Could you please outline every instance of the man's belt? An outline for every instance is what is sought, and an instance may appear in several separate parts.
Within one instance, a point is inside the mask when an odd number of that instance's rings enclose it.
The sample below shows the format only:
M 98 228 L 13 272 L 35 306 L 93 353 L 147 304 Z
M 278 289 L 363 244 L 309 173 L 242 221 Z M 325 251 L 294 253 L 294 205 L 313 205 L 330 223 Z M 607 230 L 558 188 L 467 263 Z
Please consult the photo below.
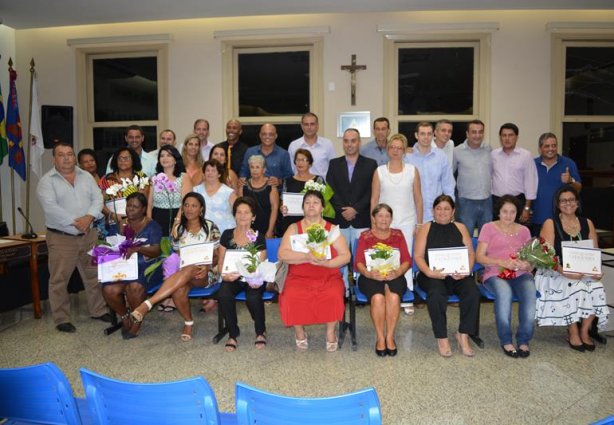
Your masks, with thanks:
M 85 235 L 85 233 L 83 233 L 73 234 L 62 231 L 55 229 L 47 227 L 47 231 L 67 236 L 76 237 L 80 237 Z

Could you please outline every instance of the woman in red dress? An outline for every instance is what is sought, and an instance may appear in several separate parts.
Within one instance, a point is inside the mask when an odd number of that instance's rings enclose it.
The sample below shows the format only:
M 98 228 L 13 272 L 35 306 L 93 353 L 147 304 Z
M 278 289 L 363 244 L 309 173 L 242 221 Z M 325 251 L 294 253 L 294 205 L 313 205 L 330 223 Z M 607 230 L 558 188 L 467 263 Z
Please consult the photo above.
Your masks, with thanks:
M 303 199 L 304 218 L 300 221 L 290 225 L 283 237 L 278 254 L 278 259 L 288 264 L 288 273 L 283 290 L 279 297 L 280 316 L 285 326 L 294 326 L 296 346 L 300 350 L 306 350 L 308 346 L 308 337 L 303 326 L 313 324 L 326 323 L 326 349 L 330 352 L 336 351 L 338 344 L 335 329 L 336 323 L 342 319 L 344 310 L 344 285 L 339 268 L 349 263 L 351 255 L 346 242 L 337 227 L 323 219 L 324 199 L 321 193 L 316 191 L 307 191 Z M 309 252 L 299 252 L 292 249 L 291 236 L 306 233 L 307 228 L 315 223 L 323 226 L 329 235 L 328 239 L 331 245 L 331 259 L 322 259 Z

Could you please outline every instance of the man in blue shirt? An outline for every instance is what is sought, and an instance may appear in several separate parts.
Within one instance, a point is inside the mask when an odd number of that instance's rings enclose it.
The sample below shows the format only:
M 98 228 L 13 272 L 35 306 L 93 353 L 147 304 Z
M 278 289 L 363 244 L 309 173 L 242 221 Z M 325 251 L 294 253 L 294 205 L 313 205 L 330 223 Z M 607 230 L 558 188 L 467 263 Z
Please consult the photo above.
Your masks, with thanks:
M 432 220 L 433 203 L 436 197 L 442 194 L 446 194 L 454 198 L 455 182 L 446 154 L 440 149 L 433 149 L 431 144 L 433 137 L 433 125 L 429 122 L 419 122 L 416 128 L 415 136 L 417 140 L 412 153 L 405 155 L 404 160 L 405 163 L 413 164 L 418 170 L 420 177 L 423 201 L 423 223 Z
M 538 175 L 538 179 L 537 196 L 532 205 L 533 209 L 533 213 L 531 231 L 534 236 L 538 236 L 544 222 L 549 218 L 553 218 L 553 198 L 557 190 L 564 185 L 572 185 L 578 192 L 582 189 L 581 179 L 576 164 L 572 159 L 558 154 L 557 137 L 552 133 L 546 132 L 539 137 L 538 144 L 540 155 L 534 159 Z
M 265 158 L 266 166 L 266 175 L 268 178 L 268 184 L 274 186 L 280 186 L 284 179 L 293 175 L 290 158 L 288 151 L 276 145 L 277 134 L 275 126 L 269 123 L 265 123 L 260 129 L 259 136 L 261 144 L 247 149 L 244 156 L 239 176 L 243 179 L 249 177 L 249 168 L 248 161 L 251 156 L 256 155 L 261 155 Z
M 390 134 L 390 127 L 389 120 L 385 117 L 379 117 L 373 121 L 373 127 L 374 139 L 360 149 L 360 154 L 368 158 L 375 160 L 378 166 L 388 164 L 388 159 L 387 148 L 388 138 Z

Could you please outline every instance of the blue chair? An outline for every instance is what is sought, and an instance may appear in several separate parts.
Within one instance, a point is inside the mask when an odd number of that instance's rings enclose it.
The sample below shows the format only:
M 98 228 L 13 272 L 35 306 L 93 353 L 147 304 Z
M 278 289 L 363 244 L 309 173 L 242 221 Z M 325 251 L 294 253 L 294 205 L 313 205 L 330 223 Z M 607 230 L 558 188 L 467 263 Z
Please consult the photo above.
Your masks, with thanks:
M 349 322 L 346 321 L 345 314 L 339 326 L 338 346 L 341 348 L 345 339 L 345 335 L 349 330 L 352 347 L 351 346 L 352 351 L 357 351 L 356 320 L 356 305 L 365 305 L 369 304 L 369 300 L 365 294 L 361 292 L 357 282 L 360 274 L 356 271 L 351 269 L 349 283 L 350 281 L 349 310 Z M 413 302 L 415 298 L 413 292 L 407 289 L 403 295 L 401 302 L 404 303 L 409 303 Z M 357 244 L 358 240 L 355 240 L 353 252 L 356 252 Z M 352 261 L 350 267 L 354 266 Z
M 0 418 L 8 418 L 7 424 L 57 424 L 76 425 L 92 423 L 89 414 L 85 400 L 74 398 L 70 385 L 62 371 L 54 363 L 44 363 L 37 365 L 16 368 L 0 369 Z M 80 408 L 83 412 L 83 417 L 80 416 Z
M 236 403 L 237 423 L 241 425 L 256 424 L 271 425 L 304 424 L 325 424 L 330 425 L 341 424 L 345 425 L 360 424 L 376 425 L 382 423 L 380 404 L 375 389 L 371 387 L 352 393 L 323 398 L 303 398 L 283 396 L 266 392 L 239 382 L 236 385 Z
M 219 412 L 215 395 L 208 383 L 201 377 L 195 377 L 177 381 L 157 383 L 134 383 L 116 380 L 96 373 L 81 367 L 80 371 L 84 389 L 91 414 L 98 425 L 122 424 L 133 425 L 158 424 L 206 424 L 210 425 L 223 424 L 236 424 L 236 418 L 234 414 Z
M 597 421 L 590 424 L 592 425 L 614 425 L 614 415 L 612 415 Z
M 281 238 L 274 238 L 270 239 L 266 239 L 266 249 L 269 262 L 277 262 L 279 246 L 281 242 Z M 213 338 L 213 343 L 218 344 L 228 332 L 228 330 L 225 325 L 221 311 L 218 308 L 218 333 Z M 265 291 L 263 294 L 263 301 L 270 301 L 274 300 L 276 296 L 276 292 Z M 245 291 L 241 291 L 236 295 L 235 300 L 245 302 L 246 300 L 246 295 Z

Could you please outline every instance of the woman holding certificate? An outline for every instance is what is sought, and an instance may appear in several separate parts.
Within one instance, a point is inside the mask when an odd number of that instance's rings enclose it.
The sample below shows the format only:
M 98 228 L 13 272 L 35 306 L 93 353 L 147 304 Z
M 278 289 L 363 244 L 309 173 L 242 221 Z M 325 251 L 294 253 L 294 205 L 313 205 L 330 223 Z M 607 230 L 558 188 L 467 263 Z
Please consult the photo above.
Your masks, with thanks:
M 336 323 L 342 319 L 344 311 L 344 285 L 339 268 L 349 263 L 351 255 L 346 242 L 338 228 L 322 218 L 324 207 L 324 198 L 321 192 L 309 190 L 305 194 L 303 200 L 304 218 L 295 224 L 290 225 L 283 237 L 278 254 L 278 259 L 288 264 L 288 272 L 283 290 L 279 297 L 280 316 L 285 326 L 294 326 L 296 349 L 303 351 L 308 349 L 309 344 L 304 325 L 326 323 L 326 350 L 331 353 L 337 350 L 338 342 L 335 330 Z
M 233 205 L 233 213 L 236 223 L 236 227 L 223 232 L 220 241 L 218 270 L 221 270 L 222 284 L 217 296 L 219 307 L 229 332 L 229 337 L 225 345 L 225 351 L 230 352 L 236 351 L 238 343 L 237 339 L 240 333 L 237 321 L 237 316 L 235 296 L 242 290 L 246 290 L 246 305 L 254 321 L 256 337 L 254 345 L 258 349 L 263 349 L 266 345 L 265 309 L 262 297 L 265 286 L 262 282 L 245 281 L 235 263 L 244 259 L 249 253 L 248 249 L 254 246 L 258 251 L 259 261 L 264 261 L 266 257 L 266 241 L 263 234 L 252 229 L 253 224 L 256 217 L 256 206 L 254 200 L 249 197 L 238 197 Z
M 539 326 L 568 326 L 568 343 L 571 348 L 581 352 L 594 350 L 595 346 L 588 333 L 596 317 L 600 328 L 607 323 L 609 311 L 606 302 L 604 288 L 600 281 L 602 273 L 588 274 L 570 271 L 564 272 L 561 265 L 559 271 L 538 269 L 535 279 L 536 286 L 541 295 L 537 302 L 537 311 L 536 316 Z M 565 257 L 562 247 L 598 248 L 598 241 L 594 226 L 591 220 L 577 215 L 579 197 L 576 189 L 570 186 L 563 186 L 554 196 L 554 219 L 547 219 L 541 230 L 541 237 L 555 248 L 558 257 L 573 269 L 574 263 Z M 600 263 L 601 259 L 600 253 L 596 252 L 596 261 Z
M 324 178 L 310 173 L 310 169 L 313 164 L 313 156 L 309 150 L 301 148 L 296 151 L 294 157 L 294 162 L 296 171 L 295 175 L 284 179 L 282 191 L 282 204 L 280 210 L 282 214 L 282 233 L 284 233 L 292 223 L 296 223 L 302 219 L 302 209 L 298 211 L 293 208 L 299 203 L 295 202 L 291 205 L 292 210 L 289 209 L 289 205 L 284 203 L 284 197 L 288 198 L 288 204 L 291 197 L 295 201 L 302 197 L 302 192 L 305 186 L 306 182 L 313 180 L 317 183 L 325 184 Z
M 138 256 L 138 279 L 134 281 L 106 282 L 102 284 L 102 294 L 108 305 L 119 315 L 122 322 L 122 335 L 124 339 L 130 339 L 136 337 L 141 324 L 131 322 L 126 305 L 126 300 L 132 310 L 138 307 L 146 298 L 146 289 L 151 286 L 156 285 L 161 281 L 161 273 L 157 272 L 148 279 L 144 276 L 144 272 L 148 265 L 154 262 L 161 253 L 160 242 L 162 231 L 160 225 L 146 216 L 147 204 L 147 198 L 140 191 L 129 195 L 126 199 L 127 204 L 125 220 L 122 220 L 121 233 L 128 239 L 146 239 L 142 243 L 128 248 L 125 255 L 127 259 L 136 252 Z
M 370 313 L 376 332 L 375 352 L 380 357 L 397 355 L 397 349 L 394 334 L 400 310 L 400 300 L 407 288 L 407 283 L 404 274 L 411 268 L 411 259 L 403 233 L 397 229 L 391 229 L 393 214 L 391 207 L 386 204 L 377 204 L 372 212 L 372 228 L 362 233 L 358 241 L 354 262 L 355 268 L 360 274 L 357 285 L 370 301 Z
M 193 324 L 188 295 L 190 288 L 194 286 L 207 286 L 211 284 L 209 273 L 212 264 L 217 264 L 217 247 L 219 243 L 220 234 L 216 225 L 209 220 L 205 219 L 205 202 L 201 194 L 190 192 L 184 196 L 180 211 L 180 221 L 173 226 L 172 235 L 173 249 L 180 254 L 174 253 L 165 260 L 164 267 L 165 281 L 159 290 L 131 313 L 132 320 L 136 323 L 140 323 L 153 305 L 171 296 L 177 308 L 184 319 L 184 325 L 180 340 L 186 342 L 192 340 L 192 330 Z
M 470 345 L 468 336 L 477 334 L 476 326 L 479 313 L 479 292 L 473 279 L 470 275 L 475 259 L 471 238 L 465 226 L 461 223 L 454 222 L 455 203 L 449 195 L 440 195 L 433 202 L 433 221 L 422 226 L 417 233 L 414 246 L 414 260 L 420 271 L 417 278 L 418 285 L 427 292 L 427 304 L 434 334 L 437 341 L 439 354 L 444 357 L 450 357 L 452 353 L 447 334 L 447 323 L 446 312 L 449 294 L 457 294 L 460 299 L 460 324 L 455 337 L 463 355 L 473 358 L 474 352 Z
M 530 355 L 529 344 L 533 336 L 536 304 L 536 292 L 534 280 L 531 272 L 533 267 L 527 262 L 518 259 L 518 252 L 531 238 L 529 229 L 518 223 L 519 211 L 516 198 L 510 195 L 503 195 L 496 204 L 494 210 L 499 219 L 484 225 L 480 232 L 476 254 L 477 261 L 486 267 L 483 276 L 484 286 L 495 295 L 494 309 L 498 335 L 504 354 L 513 358 L 525 358 Z M 512 298 L 513 294 L 519 299 L 519 325 L 516 334 L 517 345 L 518 349 L 513 345 L 511 324 L 512 312 Z

